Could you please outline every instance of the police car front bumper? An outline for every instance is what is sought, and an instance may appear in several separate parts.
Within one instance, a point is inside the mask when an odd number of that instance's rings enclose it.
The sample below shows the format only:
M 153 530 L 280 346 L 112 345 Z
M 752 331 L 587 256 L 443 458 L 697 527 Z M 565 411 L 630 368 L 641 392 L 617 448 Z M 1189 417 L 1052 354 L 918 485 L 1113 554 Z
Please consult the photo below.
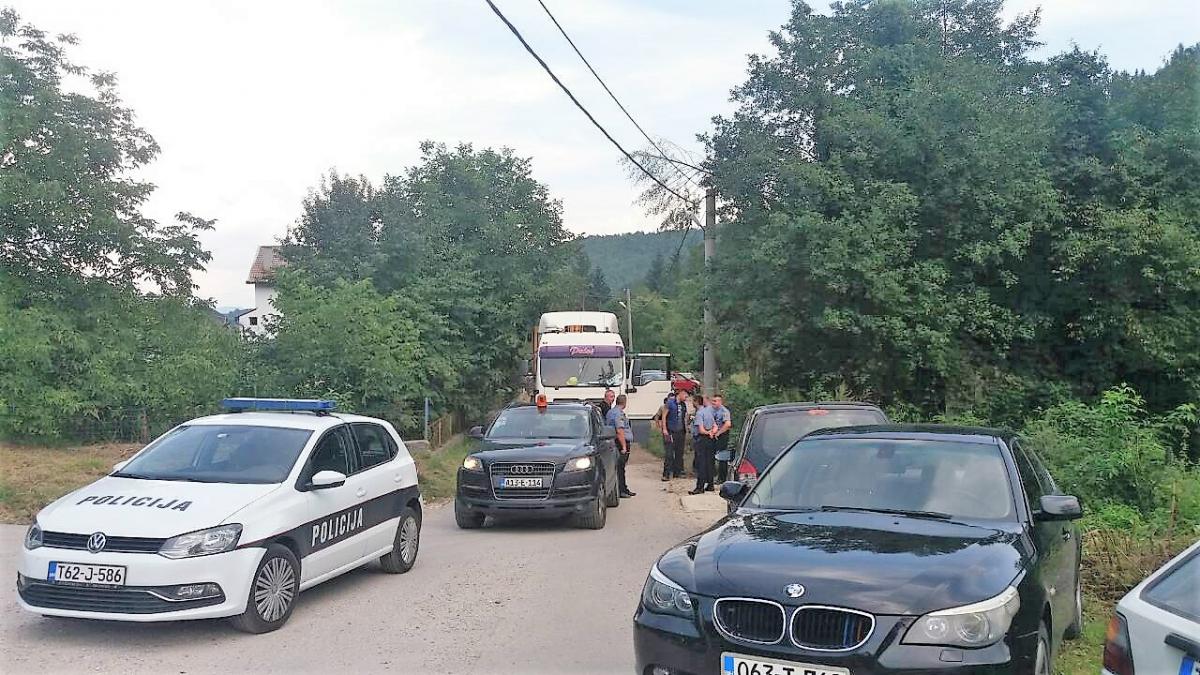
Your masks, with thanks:
M 247 605 L 251 582 L 265 549 L 249 547 L 218 554 L 180 559 L 170 559 L 151 553 L 124 553 L 102 552 L 94 554 L 81 550 L 40 547 L 22 551 L 17 580 L 18 602 L 26 610 L 48 616 L 143 622 L 183 620 L 227 617 L 243 613 Z M 127 569 L 123 586 L 90 586 L 50 582 L 47 578 L 52 562 L 123 566 Z M 217 588 L 206 587 L 213 583 Z

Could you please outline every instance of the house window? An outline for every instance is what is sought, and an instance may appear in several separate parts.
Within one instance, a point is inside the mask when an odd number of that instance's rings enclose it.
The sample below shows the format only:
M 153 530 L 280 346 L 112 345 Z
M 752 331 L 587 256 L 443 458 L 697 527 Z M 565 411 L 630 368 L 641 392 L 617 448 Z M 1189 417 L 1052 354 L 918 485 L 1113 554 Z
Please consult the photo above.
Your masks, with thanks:
M 252 317 L 249 317 L 249 325 L 253 326 L 257 326 L 258 324 L 258 317 L 254 316 L 250 316 Z

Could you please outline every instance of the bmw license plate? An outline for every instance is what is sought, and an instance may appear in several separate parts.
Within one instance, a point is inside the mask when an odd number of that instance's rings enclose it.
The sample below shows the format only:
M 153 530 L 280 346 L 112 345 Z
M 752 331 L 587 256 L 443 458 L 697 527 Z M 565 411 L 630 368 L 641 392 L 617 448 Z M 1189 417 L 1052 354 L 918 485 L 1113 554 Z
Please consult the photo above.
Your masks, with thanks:
M 543 487 L 542 477 L 530 478 L 516 478 L 508 477 L 503 479 L 503 483 L 502 487 L 511 488 L 539 488 Z
M 1189 656 L 1185 656 L 1182 661 L 1179 671 L 1180 675 L 1200 675 L 1200 661 Z
M 85 564 L 51 561 L 48 567 L 47 580 L 56 583 L 69 583 L 111 586 L 123 586 L 126 582 L 126 566 L 120 566 Z
M 730 653 L 723 653 L 721 675 L 850 675 L 850 670 L 843 668 L 812 664 L 771 660 Z

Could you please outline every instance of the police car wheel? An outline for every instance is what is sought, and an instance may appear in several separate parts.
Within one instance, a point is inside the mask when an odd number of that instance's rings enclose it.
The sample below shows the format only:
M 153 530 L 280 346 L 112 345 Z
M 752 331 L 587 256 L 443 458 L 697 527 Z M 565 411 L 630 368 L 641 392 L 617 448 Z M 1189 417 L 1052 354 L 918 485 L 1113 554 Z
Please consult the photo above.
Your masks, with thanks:
M 575 516 L 574 523 L 576 527 L 587 529 L 603 529 L 606 523 L 606 502 L 605 497 L 601 496 L 596 498 L 587 512 Z
M 266 633 L 282 627 L 292 613 L 298 593 L 299 565 L 291 550 L 279 544 L 271 544 L 259 564 L 252 581 L 246 611 L 231 620 L 235 628 L 250 633 Z
M 472 512 L 456 500 L 455 505 L 455 518 L 457 526 L 461 529 L 477 529 L 482 527 L 486 516 L 476 512 Z
M 380 557 L 379 560 L 384 571 L 393 574 L 405 573 L 411 569 L 415 563 L 419 549 L 420 521 L 414 510 L 410 507 L 406 507 L 402 512 L 399 521 L 392 551 Z

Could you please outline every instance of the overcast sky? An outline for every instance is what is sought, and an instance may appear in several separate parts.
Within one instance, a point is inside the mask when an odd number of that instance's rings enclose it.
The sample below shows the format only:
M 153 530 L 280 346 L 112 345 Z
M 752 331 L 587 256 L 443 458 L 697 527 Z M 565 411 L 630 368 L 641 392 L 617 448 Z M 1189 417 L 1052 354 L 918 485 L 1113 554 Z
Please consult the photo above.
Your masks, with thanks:
M 0 0 L 49 33 L 75 33 L 81 42 L 71 55 L 80 64 L 117 73 L 121 95 L 163 150 L 142 176 L 158 186 L 145 212 L 163 222 L 182 209 L 219 222 L 202 240 L 214 256 L 207 271 L 196 275 L 200 295 L 223 305 L 251 306 L 252 290 L 244 282 L 257 245 L 274 243 L 298 217 L 302 198 L 331 169 L 378 179 L 414 163 L 421 140 L 509 147 L 533 159 L 534 173 L 564 205 L 565 225 L 575 233 L 600 234 L 652 228 L 635 201 L 638 191 L 617 163 L 618 153 L 564 97 L 481 0 L 367 0 L 327 2 Z M 700 153 L 695 135 L 708 129 L 711 116 L 729 111 L 728 90 L 743 80 L 747 53 L 767 51 L 766 33 L 785 22 L 791 3 L 786 0 L 544 0 L 592 63 L 646 130 Z M 1195 42 L 1200 34 L 1198 0 L 1014 0 L 1005 11 L 1010 15 L 1042 5 L 1045 52 L 1058 52 L 1075 43 L 1086 49 L 1099 48 L 1116 68 L 1155 70 L 1176 44 Z M 637 132 L 609 100 L 533 0 L 495 1 L 588 107 L 628 149 L 643 147 Z M 828 2 L 813 3 L 822 12 Z

